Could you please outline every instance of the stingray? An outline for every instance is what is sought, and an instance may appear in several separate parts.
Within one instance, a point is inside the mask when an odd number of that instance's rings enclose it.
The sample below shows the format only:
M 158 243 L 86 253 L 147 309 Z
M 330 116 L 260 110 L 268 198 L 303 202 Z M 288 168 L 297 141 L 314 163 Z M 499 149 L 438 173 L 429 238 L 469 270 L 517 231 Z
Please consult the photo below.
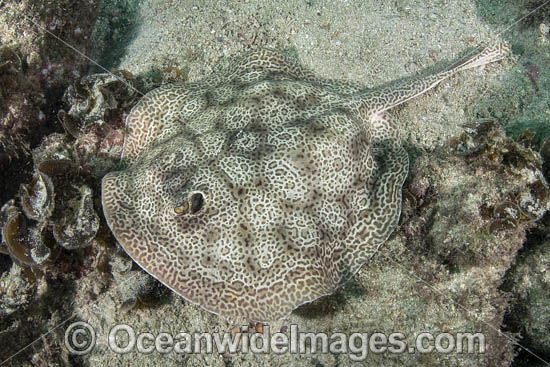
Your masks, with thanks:
M 398 82 L 382 88 L 370 89 L 348 82 L 322 79 L 295 61 L 274 50 L 257 50 L 237 59 L 227 67 L 197 82 L 164 85 L 146 94 L 128 114 L 122 160 L 127 168 L 106 174 L 102 183 L 102 202 L 107 223 L 122 247 L 143 269 L 188 301 L 225 317 L 261 321 L 280 319 L 301 305 L 333 293 L 368 261 L 396 228 L 401 210 L 401 190 L 408 171 L 408 155 L 401 145 L 398 128 L 383 112 L 427 91 L 457 72 L 502 59 L 508 48 L 500 44 L 487 48 L 439 73 Z

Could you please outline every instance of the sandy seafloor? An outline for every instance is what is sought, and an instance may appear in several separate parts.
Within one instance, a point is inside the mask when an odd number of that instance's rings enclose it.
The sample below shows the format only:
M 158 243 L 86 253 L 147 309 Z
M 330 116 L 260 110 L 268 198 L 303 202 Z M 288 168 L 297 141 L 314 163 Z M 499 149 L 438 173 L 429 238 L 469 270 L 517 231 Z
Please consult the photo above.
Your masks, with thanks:
M 323 77 L 352 80 L 373 87 L 432 68 L 450 63 L 479 45 L 504 40 L 535 45 L 538 33 L 517 35 L 517 26 L 501 33 L 521 15 L 503 5 L 495 7 L 492 2 L 468 0 L 460 1 L 380 1 L 376 0 L 324 2 L 315 0 L 287 2 L 253 1 L 204 1 L 144 0 L 139 8 L 139 23 L 132 40 L 125 45 L 124 55 L 116 67 L 138 74 L 164 67 L 189 68 L 189 80 L 197 80 L 211 72 L 217 63 L 226 64 L 232 56 L 257 47 L 293 49 L 302 63 Z M 107 349 L 105 337 L 112 325 L 123 323 L 133 326 L 136 330 L 153 332 L 226 331 L 234 326 L 172 295 L 162 305 L 120 312 L 115 290 L 101 294 L 95 302 L 77 308 L 79 319 L 88 320 L 98 331 L 98 348 L 83 359 L 93 366 L 226 366 L 348 366 L 354 363 L 345 355 L 240 355 L 228 359 L 218 355 L 139 354 L 133 353 L 118 355 Z M 509 79 L 522 72 L 516 60 L 511 59 L 466 72 L 445 81 L 433 91 L 409 102 L 391 113 L 402 127 L 404 143 L 409 150 L 429 151 L 462 132 L 466 124 L 476 123 L 480 118 L 496 118 L 501 125 L 510 126 L 525 117 L 515 115 L 515 106 L 527 92 L 510 87 Z M 445 318 L 445 313 L 453 314 L 455 306 L 449 303 L 449 309 L 424 309 L 418 304 L 419 317 L 411 323 L 404 322 L 412 316 L 399 309 L 398 289 L 411 282 L 415 269 L 398 268 L 390 262 L 380 259 L 363 267 L 353 280 L 367 290 L 358 294 L 346 289 L 337 309 L 325 314 L 308 316 L 303 313 L 294 313 L 287 319 L 271 325 L 273 330 L 279 330 L 281 325 L 298 324 L 301 330 L 316 331 L 326 330 L 348 332 L 370 332 L 391 330 L 394 323 L 410 326 L 414 332 L 431 329 L 430 320 Z M 380 355 L 370 355 L 361 365 L 409 366 L 422 364 L 423 357 Z M 377 279 L 370 279 L 369 266 L 387 267 Z M 378 287 L 378 299 L 386 299 L 387 305 L 371 301 L 372 287 Z M 541 117 L 541 124 L 549 121 L 548 114 Z M 418 302 L 412 293 L 410 302 Z
M 369 87 L 375 87 L 396 79 L 405 77 L 437 65 L 441 66 L 453 61 L 478 45 L 512 37 L 510 33 L 500 36 L 498 32 L 505 28 L 506 22 L 496 28 L 480 19 L 480 10 L 475 1 L 345 1 L 327 2 L 319 1 L 285 2 L 242 1 L 234 2 L 203 1 L 197 2 L 162 1 L 144 1 L 141 11 L 142 22 L 136 37 L 128 46 L 119 67 L 137 73 L 161 66 L 190 67 L 189 80 L 199 79 L 210 72 L 218 62 L 226 63 L 229 55 L 237 55 L 256 46 L 295 50 L 301 62 L 323 77 L 357 81 Z M 480 99 L 488 98 L 498 85 L 498 78 L 506 68 L 502 65 L 489 67 L 490 73 L 478 69 L 446 82 L 438 88 L 437 97 L 431 94 L 409 102 L 399 118 L 407 128 L 408 137 L 414 145 L 425 148 L 432 148 L 460 131 L 459 125 L 474 117 L 474 107 Z

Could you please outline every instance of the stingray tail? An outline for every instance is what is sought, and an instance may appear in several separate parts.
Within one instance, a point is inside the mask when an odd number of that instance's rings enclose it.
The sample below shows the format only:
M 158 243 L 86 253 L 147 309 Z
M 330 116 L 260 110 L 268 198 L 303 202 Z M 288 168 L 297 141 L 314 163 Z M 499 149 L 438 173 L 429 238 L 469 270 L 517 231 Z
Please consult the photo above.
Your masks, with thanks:
M 497 61 L 505 58 L 510 49 L 505 43 L 497 43 L 496 45 L 490 46 L 483 49 L 474 55 L 459 61 L 448 67 L 442 71 L 431 75 L 402 80 L 385 87 L 367 91 L 358 95 L 351 101 L 350 106 L 358 105 L 362 108 L 367 108 L 367 114 L 378 113 L 385 111 L 392 108 L 432 89 L 442 81 L 461 71 L 473 68 Z
M 447 70 L 453 73 L 481 66 L 504 59 L 510 51 L 510 47 L 506 43 L 500 42 L 495 45 L 487 47 L 483 49 L 478 53 L 473 56 L 469 57 L 466 60 L 462 60 L 450 66 Z

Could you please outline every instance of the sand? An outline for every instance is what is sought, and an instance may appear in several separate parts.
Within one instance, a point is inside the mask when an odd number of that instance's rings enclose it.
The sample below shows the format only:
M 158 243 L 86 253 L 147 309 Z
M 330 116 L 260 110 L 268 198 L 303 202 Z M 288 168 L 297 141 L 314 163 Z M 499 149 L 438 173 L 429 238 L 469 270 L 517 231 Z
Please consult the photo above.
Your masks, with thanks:
M 128 45 L 119 67 L 137 73 L 170 66 L 190 69 L 189 78 L 195 80 L 207 75 L 217 63 L 225 64 L 230 57 L 255 47 L 270 47 L 280 49 L 291 49 L 303 63 L 323 77 L 352 80 L 372 88 L 423 71 L 447 65 L 480 45 L 489 44 L 505 39 L 512 34 L 498 34 L 507 24 L 496 27 L 485 23 L 475 1 L 396 1 L 390 2 L 368 1 L 325 1 L 283 2 L 242 1 L 233 3 L 206 1 L 196 3 L 173 1 L 144 1 L 139 14 L 141 20 L 134 38 Z M 432 149 L 460 133 L 462 125 L 479 116 L 472 116 L 473 105 L 497 87 L 508 64 L 502 64 L 472 71 L 444 83 L 437 90 L 406 105 L 396 116 L 406 129 L 405 139 L 419 149 Z

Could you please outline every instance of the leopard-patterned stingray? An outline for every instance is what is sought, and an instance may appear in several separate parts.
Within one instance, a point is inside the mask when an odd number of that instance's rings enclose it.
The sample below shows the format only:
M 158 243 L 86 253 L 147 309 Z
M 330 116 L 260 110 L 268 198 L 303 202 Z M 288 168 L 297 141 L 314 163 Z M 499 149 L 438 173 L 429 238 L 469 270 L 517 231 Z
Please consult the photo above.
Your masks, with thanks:
M 498 60 L 508 51 L 506 47 L 497 44 L 439 73 L 372 90 L 348 83 L 321 79 L 295 62 L 272 50 L 259 50 L 237 60 L 227 68 L 196 83 L 166 85 L 152 91 L 140 100 L 128 116 L 123 158 L 128 168 L 105 175 L 102 185 L 102 201 L 107 222 L 120 244 L 141 267 L 187 300 L 222 316 L 259 321 L 270 321 L 284 316 L 300 305 L 332 293 L 370 259 L 396 227 L 401 209 L 401 190 L 408 171 L 408 155 L 401 146 L 397 126 L 384 118 L 383 112 L 428 90 L 456 72 Z

